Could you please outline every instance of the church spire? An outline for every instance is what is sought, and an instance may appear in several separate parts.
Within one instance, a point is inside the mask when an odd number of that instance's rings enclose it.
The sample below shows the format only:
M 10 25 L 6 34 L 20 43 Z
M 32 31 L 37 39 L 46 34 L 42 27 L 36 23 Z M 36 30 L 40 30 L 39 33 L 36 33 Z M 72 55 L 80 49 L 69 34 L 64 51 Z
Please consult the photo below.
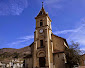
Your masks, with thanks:
M 42 3 L 42 9 L 43 7 L 43 1 Z
M 43 15 L 48 15 L 46 12 L 44 8 L 43 1 L 42 3 L 42 7 L 40 11 L 36 17 L 35 18 L 39 17 Z
M 48 15 L 49 14 L 45 11 L 44 6 L 42 1 L 42 7 L 40 11 L 36 17 L 35 18 L 35 19 L 46 16 L 48 16 L 48 18 L 51 20 L 49 16 Z

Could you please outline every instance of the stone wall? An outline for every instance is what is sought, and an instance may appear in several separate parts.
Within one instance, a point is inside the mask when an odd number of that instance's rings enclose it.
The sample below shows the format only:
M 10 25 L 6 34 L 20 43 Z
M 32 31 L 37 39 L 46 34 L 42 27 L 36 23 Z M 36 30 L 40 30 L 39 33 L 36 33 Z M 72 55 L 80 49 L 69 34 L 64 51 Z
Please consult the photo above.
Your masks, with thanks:
M 25 68 L 32 68 L 33 67 L 32 58 L 29 58 L 25 59 Z
M 59 54 L 54 54 L 53 58 L 54 64 L 53 63 L 54 67 L 55 68 L 65 68 L 65 62 L 64 55 L 65 57 L 64 53 L 57 53 Z
M 56 50 L 64 51 L 65 49 L 64 40 L 61 38 L 52 34 L 53 47 L 54 52 Z
M 83 55 L 81 55 L 80 61 L 80 65 L 83 66 L 85 66 L 85 54 Z

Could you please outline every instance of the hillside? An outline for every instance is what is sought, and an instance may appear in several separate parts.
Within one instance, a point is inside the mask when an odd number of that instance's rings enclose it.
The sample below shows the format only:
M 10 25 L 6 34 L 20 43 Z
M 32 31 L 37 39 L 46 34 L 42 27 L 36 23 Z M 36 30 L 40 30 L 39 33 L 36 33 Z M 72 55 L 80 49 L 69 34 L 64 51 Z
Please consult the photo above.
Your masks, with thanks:
M 26 47 L 18 49 L 10 48 L 6 48 L 0 49 L 0 54 L 2 54 L 6 52 L 13 53 L 17 52 L 18 53 L 22 53 L 31 51 L 30 47 L 28 46 L 26 46 Z
M 32 44 L 23 48 L 18 49 L 10 48 L 6 48 L 0 49 L 0 61 L 9 60 L 10 58 L 10 60 L 14 58 L 19 58 L 23 59 L 24 56 L 31 54 L 31 50 L 30 46 L 34 44 L 32 42 Z

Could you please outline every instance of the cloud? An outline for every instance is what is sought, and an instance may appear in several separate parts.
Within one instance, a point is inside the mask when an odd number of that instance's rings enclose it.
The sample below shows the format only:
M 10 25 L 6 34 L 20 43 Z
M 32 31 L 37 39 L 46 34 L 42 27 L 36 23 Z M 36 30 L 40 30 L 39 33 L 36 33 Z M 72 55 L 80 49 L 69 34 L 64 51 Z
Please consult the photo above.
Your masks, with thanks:
M 85 54 L 85 47 L 80 49 L 81 51 L 81 55 Z
M 85 51 L 85 48 L 81 48 L 80 50 Z
M 66 34 L 70 32 L 77 32 L 78 30 L 79 29 L 75 29 L 73 30 L 69 30 L 57 31 L 53 33 L 57 35 L 60 34 Z
M 47 11 L 51 11 L 49 13 L 53 16 L 55 16 L 59 10 L 61 10 L 63 7 L 63 3 L 67 0 L 44 0 L 44 5 L 47 10 Z
M 29 36 L 25 36 L 17 39 L 19 40 L 8 44 L 6 45 L 8 45 L 13 48 L 13 47 L 17 48 L 19 44 L 19 46 L 23 46 L 26 45 L 24 46 L 29 45 L 28 43 L 30 42 L 26 42 L 34 38 L 34 36 L 32 35 Z
M 83 47 L 81 46 L 85 46 L 85 18 L 82 18 L 80 22 L 81 24 L 74 26 L 78 28 L 70 30 L 57 31 L 55 32 L 52 32 L 57 35 L 62 35 L 60 34 L 64 35 L 68 35 L 68 37 L 66 37 L 66 38 L 68 42 L 72 41 L 77 42 L 80 44 L 81 48 Z M 82 49 L 84 50 L 85 50 L 85 48 Z M 82 23 L 83 23 L 83 24 L 82 25 Z
M 19 15 L 21 12 L 22 14 L 22 12 L 24 9 L 25 8 L 29 5 L 28 4 L 27 0 L 0 0 L 0 15 Z
M 53 4 L 58 3 L 62 0 L 45 0 L 45 3 L 50 5 Z
M 74 32 L 70 35 L 69 36 L 67 39 L 68 40 L 72 40 L 76 42 L 80 43 L 80 45 L 84 45 L 85 47 L 85 18 L 82 18 L 80 22 L 81 22 L 80 27 L 78 24 L 77 29 L 79 29 L 75 32 Z
M 84 24 L 80 26 L 78 31 L 74 33 L 74 32 L 70 35 L 69 36 L 67 40 L 72 40 L 76 42 L 80 43 L 80 45 L 85 45 L 85 24 Z
M 84 24 L 79 27 L 80 28 L 70 30 L 66 30 L 53 32 L 53 33 L 57 35 L 60 34 L 66 34 L 70 32 L 73 33 L 75 33 L 81 30 L 85 25 Z
M 60 2 L 62 2 L 62 0 L 45 0 L 45 5 L 48 7 L 53 8 L 51 9 L 56 8 L 61 8 L 62 6 L 61 7 Z
M 27 36 L 19 38 L 17 39 L 23 39 L 21 40 L 25 39 L 23 40 L 29 40 L 35 37 L 32 35 L 29 36 Z

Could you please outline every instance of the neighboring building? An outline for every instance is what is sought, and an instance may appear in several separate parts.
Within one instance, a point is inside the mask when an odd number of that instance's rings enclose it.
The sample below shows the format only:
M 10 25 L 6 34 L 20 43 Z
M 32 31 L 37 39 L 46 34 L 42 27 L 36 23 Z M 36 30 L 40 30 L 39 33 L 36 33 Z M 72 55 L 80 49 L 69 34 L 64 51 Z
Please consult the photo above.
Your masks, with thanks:
M 15 60 L 7 61 L 1 61 L 0 64 L 0 68 L 23 68 L 23 61 L 16 59 Z
M 52 33 L 51 22 L 52 22 L 49 16 L 48 17 L 48 13 L 46 13 L 44 8 L 42 5 L 42 8 L 37 16 L 35 17 L 36 21 L 36 29 L 34 33 L 34 41 L 30 47 L 31 47 L 31 54 L 26 57 L 25 58 L 25 65 L 24 63 L 25 68 L 66 68 L 65 65 L 66 61 L 65 52 L 64 54 L 65 48 L 69 48 L 68 47 L 66 40 L 67 39 L 62 38 L 57 36 Z
M 80 63 L 81 66 L 85 66 L 85 54 L 83 54 L 82 56 L 81 54 Z

